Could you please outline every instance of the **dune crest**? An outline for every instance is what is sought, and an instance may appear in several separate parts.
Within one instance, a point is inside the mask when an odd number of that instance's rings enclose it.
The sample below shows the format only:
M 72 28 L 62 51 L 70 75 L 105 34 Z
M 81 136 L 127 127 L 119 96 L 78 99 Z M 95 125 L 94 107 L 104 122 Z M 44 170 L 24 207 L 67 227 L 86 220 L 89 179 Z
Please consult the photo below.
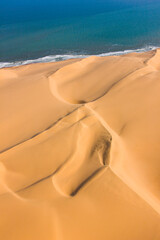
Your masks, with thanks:
M 70 240 L 74 239 L 79 240 L 115 240 L 119 239 L 128 240 L 160 240 L 160 234 L 160 165 L 159 161 L 160 151 L 159 147 L 160 135 L 160 97 L 159 93 L 160 85 L 160 50 L 145 53 L 134 53 L 122 56 L 102 57 L 91 57 L 87 59 L 77 59 L 54 63 L 36 64 L 0 70 L 0 132 L 1 136 L 0 149 L 0 239 L 7 240 L 15 239 L 34 240 Z
M 49 79 L 52 93 L 65 101 L 72 104 L 80 104 L 93 101 L 104 95 L 116 84 L 122 79 L 133 72 L 140 68 L 144 66 L 143 60 L 138 58 L 133 58 L 127 57 L 123 58 L 116 56 L 112 57 L 91 57 L 69 65 L 64 67 L 57 71 L 53 74 L 49 76 Z M 129 67 L 125 67 L 126 63 Z M 130 62 L 132 64 L 127 64 Z M 56 88 L 56 93 L 54 92 Z

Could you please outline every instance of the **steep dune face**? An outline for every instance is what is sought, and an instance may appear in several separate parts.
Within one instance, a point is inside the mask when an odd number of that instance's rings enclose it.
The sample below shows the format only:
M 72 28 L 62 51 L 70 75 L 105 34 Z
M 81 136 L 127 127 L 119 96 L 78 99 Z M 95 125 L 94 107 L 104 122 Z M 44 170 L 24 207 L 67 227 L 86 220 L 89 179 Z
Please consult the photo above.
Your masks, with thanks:
M 160 99 L 159 95 L 160 77 L 159 50 L 141 54 L 131 54 L 119 57 L 92 57 L 87 59 L 45 64 L 34 64 L 16 68 L 0 70 L 0 97 L 1 107 L 0 132 L 2 140 L 0 144 L 0 239 L 8 240 L 12 239 L 37 240 L 69 240 L 73 239 L 82 240 L 115 240 L 119 239 L 128 240 L 142 239 L 149 240 L 160 240 L 160 197 L 159 193 L 160 179 L 159 145 L 160 135 Z
M 160 181 L 159 177 L 160 169 L 159 158 L 160 154 L 158 147 L 160 136 L 160 132 L 157 128 L 160 121 L 160 113 L 159 109 L 160 99 L 158 94 L 160 86 L 159 80 L 160 76 L 159 68 L 160 50 L 157 50 L 155 54 L 149 59 L 145 59 L 137 56 L 133 56 L 100 58 L 92 57 L 70 65 L 63 68 L 58 71 L 50 77 L 51 87 L 52 89 L 52 82 L 57 85 L 57 93 L 65 100 L 73 104 L 75 103 L 86 102 L 86 107 L 91 109 L 93 113 L 102 124 L 109 130 L 113 136 L 113 140 L 117 141 L 119 146 L 119 150 L 118 157 L 112 154 L 111 168 L 131 187 L 147 201 L 156 210 L 160 213 L 159 202 L 160 197 L 159 192 Z M 81 84 L 87 88 L 84 90 L 78 92 Z M 114 148 L 112 152 L 118 152 Z M 75 95 L 74 86 L 77 91 Z M 81 95 L 83 93 L 83 102 Z M 53 86 L 53 94 L 55 89 Z M 94 97 L 90 97 L 92 93 Z M 113 146 L 116 144 L 113 142 Z
M 66 64 L 73 62 L 74 61 L 69 61 L 64 63 L 46 64 L 42 65 L 36 64 L 34 66 L 30 65 L 23 66 L 19 68 L 12 68 L 12 70 L 4 69 L 0 70 L 0 99 L 1 107 L 0 111 L 1 117 L 1 136 L 3 140 L 0 143 L 0 153 L 8 149 L 13 146 L 29 139 L 40 132 L 46 129 L 50 125 L 69 112 L 69 111 L 75 107 L 70 106 L 58 101 L 51 93 L 49 88 L 47 78 L 47 74 L 55 71 Z
M 69 103 L 76 104 L 88 102 L 95 100 L 100 97 L 107 93 L 110 89 L 114 85 L 127 76 L 127 75 L 140 68 L 144 66 L 143 60 L 136 58 L 131 58 L 129 57 L 123 58 L 117 56 L 105 58 L 99 57 L 91 57 L 80 61 L 74 64 L 72 64 L 62 68 L 54 74 L 50 76 L 51 88 L 54 96 L 56 91 L 59 96 L 63 97 L 61 98 Z
M 125 78 L 106 95 L 102 98 L 90 105 L 108 124 L 113 132 L 113 135 L 116 134 L 115 138 L 117 142 L 115 148 L 112 152 L 111 167 L 115 173 L 122 178 L 127 184 L 151 205 L 158 212 L 160 212 L 160 203 L 159 201 L 160 197 L 159 193 L 160 179 L 159 148 L 160 132 L 159 128 L 160 116 L 159 106 L 160 102 L 159 94 L 160 82 L 159 83 L 160 75 L 158 63 L 153 64 L 152 59 L 146 64 L 146 67 L 132 73 L 129 77 Z M 153 59 L 158 58 L 159 52 L 158 50 Z M 117 154 L 117 145 L 119 149 Z

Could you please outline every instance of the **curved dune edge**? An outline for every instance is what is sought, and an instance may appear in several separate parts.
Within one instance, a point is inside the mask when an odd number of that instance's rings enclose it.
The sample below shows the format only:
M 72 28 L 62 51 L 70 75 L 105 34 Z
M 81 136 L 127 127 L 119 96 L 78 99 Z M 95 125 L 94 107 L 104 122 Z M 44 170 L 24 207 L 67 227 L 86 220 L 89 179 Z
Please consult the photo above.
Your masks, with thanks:
M 0 238 L 5 239 L 11 239 L 11 234 L 6 230 L 10 228 L 14 239 L 56 239 L 60 240 L 81 239 L 108 239 L 112 240 L 121 239 L 144 239 L 155 240 L 160 238 L 159 232 L 160 228 L 160 199 L 159 188 L 160 180 L 159 147 L 160 131 L 159 124 L 160 112 L 159 107 L 160 101 L 159 92 L 160 78 L 159 49 L 151 52 L 110 57 L 92 57 L 81 60 L 77 59 L 56 63 L 28 65 L 9 69 L 0 69 L 0 100 L 3 104 L 1 110 L 1 137 L 4 141 L 0 145 L 0 210 L 2 214 L 0 221 Z M 13 216 L 17 219 L 13 223 Z

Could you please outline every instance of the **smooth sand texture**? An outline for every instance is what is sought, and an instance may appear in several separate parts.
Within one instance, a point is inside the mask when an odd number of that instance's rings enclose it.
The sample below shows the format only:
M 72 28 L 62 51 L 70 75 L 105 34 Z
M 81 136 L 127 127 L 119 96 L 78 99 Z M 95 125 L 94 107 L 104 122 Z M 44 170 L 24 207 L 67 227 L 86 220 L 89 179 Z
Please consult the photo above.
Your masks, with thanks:
M 160 50 L 145 53 L 134 53 L 122 56 L 102 57 L 92 57 L 82 60 L 78 59 L 55 63 L 35 64 L 5 69 L 0 69 L 0 193 L 0 239 L 5 240 L 118 240 L 160 240 L 160 87 Z

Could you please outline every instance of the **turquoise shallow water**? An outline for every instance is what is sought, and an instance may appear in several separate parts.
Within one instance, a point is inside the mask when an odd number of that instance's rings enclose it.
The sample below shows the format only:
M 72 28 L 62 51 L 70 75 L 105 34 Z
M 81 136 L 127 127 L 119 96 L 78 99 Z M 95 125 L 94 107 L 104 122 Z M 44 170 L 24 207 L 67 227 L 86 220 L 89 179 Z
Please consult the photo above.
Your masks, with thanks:
M 102 13 L 94 13 L 79 15 L 71 14 L 68 16 L 62 16 L 58 18 L 53 16 L 43 18 L 25 19 L 21 17 L 20 21 L 1 21 L 0 26 L 0 67 L 12 65 L 28 63 L 28 60 L 39 61 L 55 61 L 79 56 L 81 57 L 90 55 L 107 54 L 111 54 L 128 50 L 133 50 L 140 49 L 143 51 L 151 48 L 160 46 L 160 3 L 151 4 L 124 8 L 120 8 L 109 11 L 105 11 Z

